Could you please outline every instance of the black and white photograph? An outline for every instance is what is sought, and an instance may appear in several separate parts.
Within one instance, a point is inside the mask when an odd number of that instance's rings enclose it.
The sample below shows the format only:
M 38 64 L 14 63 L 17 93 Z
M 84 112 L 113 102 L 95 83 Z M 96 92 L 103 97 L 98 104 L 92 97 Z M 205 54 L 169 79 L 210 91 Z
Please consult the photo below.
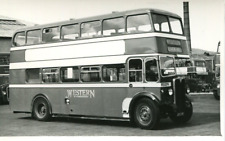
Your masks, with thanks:
M 6 141 L 11 140 L 47 140 L 51 139 L 58 140 L 64 139 L 72 140 L 77 139 L 82 140 L 87 139 L 110 140 L 184 140 L 207 140 L 224 141 L 224 37 L 225 5 L 224 0 L 6 0 L 0 0 L 0 140 Z

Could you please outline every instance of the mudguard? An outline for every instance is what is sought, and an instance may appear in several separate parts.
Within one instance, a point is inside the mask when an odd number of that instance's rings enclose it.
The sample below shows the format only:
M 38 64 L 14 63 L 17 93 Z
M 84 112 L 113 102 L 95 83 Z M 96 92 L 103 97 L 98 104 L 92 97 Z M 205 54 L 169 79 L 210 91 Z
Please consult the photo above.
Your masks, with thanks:
M 44 98 L 48 103 L 50 110 L 50 114 L 52 114 L 52 107 L 50 102 L 49 101 L 49 97 L 48 99 L 47 95 L 43 94 L 37 94 L 33 99 L 31 105 L 31 114 L 33 111 L 33 107 L 34 101 L 38 98 Z
M 148 92 L 139 92 L 141 93 L 137 93 L 133 98 L 125 98 L 122 104 L 122 109 L 123 117 L 124 117 L 128 118 L 133 116 L 129 116 L 132 114 L 133 107 L 134 109 L 135 104 L 139 99 L 144 98 L 148 98 L 152 100 L 153 100 L 158 106 L 160 102 L 159 100 L 154 93 Z

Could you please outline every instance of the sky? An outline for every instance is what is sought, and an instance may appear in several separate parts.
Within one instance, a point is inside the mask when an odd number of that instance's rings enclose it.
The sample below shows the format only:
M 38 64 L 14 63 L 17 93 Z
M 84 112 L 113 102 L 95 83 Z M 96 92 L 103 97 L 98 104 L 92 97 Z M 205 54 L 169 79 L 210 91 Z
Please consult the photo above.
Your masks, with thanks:
M 179 15 L 183 18 L 183 0 L 0 0 L 0 15 L 21 20 L 36 24 L 42 24 L 51 23 L 55 22 L 68 20 L 72 18 L 75 19 L 92 16 L 110 13 L 113 11 L 122 11 L 134 9 L 145 8 L 155 8 L 168 11 L 173 12 Z M 218 41 L 221 41 L 221 46 L 223 46 L 224 32 L 224 0 L 189 0 L 189 7 L 192 48 L 197 48 L 206 50 L 211 51 L 216 51 L 217 47 Z

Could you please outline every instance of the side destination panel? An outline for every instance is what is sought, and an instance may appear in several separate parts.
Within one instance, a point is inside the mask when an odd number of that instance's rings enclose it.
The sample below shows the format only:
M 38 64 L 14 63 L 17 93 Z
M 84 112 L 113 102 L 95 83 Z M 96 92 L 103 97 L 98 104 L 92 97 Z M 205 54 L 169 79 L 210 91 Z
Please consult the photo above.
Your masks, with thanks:
M 155 37 L 150 37 L 146 38 L 132 39 L 129 39 L 125 40 L 126 46 L 126 53 L 124 54 L 143 54 L 158 53 L 158 51 L 156 39 Z

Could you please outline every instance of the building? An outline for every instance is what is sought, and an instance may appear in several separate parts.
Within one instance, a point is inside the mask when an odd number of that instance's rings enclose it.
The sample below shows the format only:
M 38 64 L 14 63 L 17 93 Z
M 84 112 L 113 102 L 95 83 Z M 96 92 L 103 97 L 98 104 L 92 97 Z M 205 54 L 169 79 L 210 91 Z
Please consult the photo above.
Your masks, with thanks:
M 0 15 L 0 105 L 1 103 L 5 103 L 9 100 L 6 97 L 5 92 L 7 85 L 8 87 L 9 77 L 9 60 L 11 43 L 13 34 L 17 29 L 22 28 L 28 26 L 33 26 L 34 24 L 29 23 L 14 19 L 6 17 Z

